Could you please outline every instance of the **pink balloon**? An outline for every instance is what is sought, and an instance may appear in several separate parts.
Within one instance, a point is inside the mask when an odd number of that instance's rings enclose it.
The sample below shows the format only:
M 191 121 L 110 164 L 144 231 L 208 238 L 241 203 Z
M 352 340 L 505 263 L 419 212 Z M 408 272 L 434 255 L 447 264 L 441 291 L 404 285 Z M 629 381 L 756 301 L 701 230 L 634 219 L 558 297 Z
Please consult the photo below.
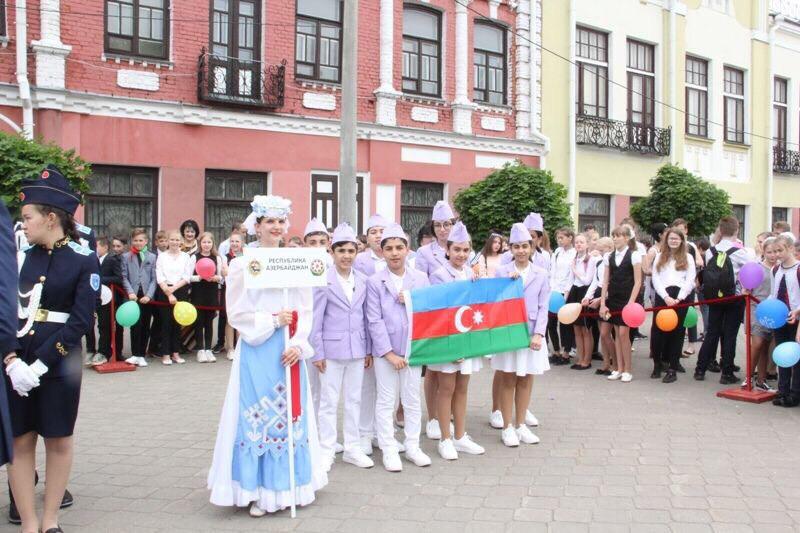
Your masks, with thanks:
M 764 271 L 761 265 L 756 262 L 750 262 L 744 265 L 743 265 L 739 273 L 739 280 L 743 288 L 750 290 L 757 288 L 760 285 L 764 278 Z
M 635 328 L 639 327 L 644 323 L 646 314 L 644 309 L 639 303 L 633 303 L 625 306 L 622 310 L 622 317 L 623 321 L 628 327 Z
M 196 264 L 195 270 L 198 276 L 202 279 L 208 281 L 216 274 L 216 266 L 214 262 L 209 258 L 203 258 L 198 260 Z

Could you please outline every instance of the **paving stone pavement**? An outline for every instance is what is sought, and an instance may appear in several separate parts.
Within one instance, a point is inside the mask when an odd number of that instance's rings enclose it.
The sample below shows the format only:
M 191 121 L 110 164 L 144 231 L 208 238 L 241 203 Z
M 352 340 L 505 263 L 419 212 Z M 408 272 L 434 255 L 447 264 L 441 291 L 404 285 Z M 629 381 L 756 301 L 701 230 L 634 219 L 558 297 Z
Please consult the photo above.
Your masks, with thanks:
M 105 375 L 86 370 L 76 437 L 76 459 L 69 487 L 77 499 L 74 507 L 60 515 L 66 532 L 233 531 L 434 531 L 438 533 L 482 531 L 560 532 L 564 531 L 787 532 L 800 530 L 800 410 L 748 404 L 715 398 L 717 374 L 700 384 L 684 373 L 677 383 L 668 385 L 648 379 L 651 370 L 646 341 L 638 341 L 634 359 L 634 382 L 627 384 L 557 366 L 535 382 L 532 407 L 539 419 L 541 444 L 510 449 L 501 445 L 498 433 L 487 425 L 492 372 L 486 369 L 472 378 L 467 431 L 488 450 L 483 457 L 466 456 L 450 464 L 438 457 L 434 441 L 425 440 L 422 447 L 433 459 L 432 467 L 418 468 L 404 461 L 404 472 L 391 475 L 380 466 L 380 454 L 376 452 L 376 467 L 366 472 L 336 460 L 328 486 L 318 494 L 315 504 L 298 510 L 297 520 L 285 512 L 253 520 L 246 511 L 211 506 L 205 484 L 230 365 L 224 358 L 215 364 L 153 365 L 135 372 Z M 695 358 L 683 361 L 691 373 Z M 0 473 L 0 486 L 5 486 L 5 468 Z M 3 523 L 0 532 L 16 530 Z

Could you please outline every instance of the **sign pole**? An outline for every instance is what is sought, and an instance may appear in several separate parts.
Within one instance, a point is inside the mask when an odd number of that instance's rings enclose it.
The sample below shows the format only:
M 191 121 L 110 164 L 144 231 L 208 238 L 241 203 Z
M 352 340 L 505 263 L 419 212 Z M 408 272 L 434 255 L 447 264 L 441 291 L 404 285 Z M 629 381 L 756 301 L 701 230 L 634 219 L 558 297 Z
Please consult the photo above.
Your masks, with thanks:
M 285 377 L 287 401 L 287 418 L 289 465 L 290 493 L 291 511 L 291 518 L 296 518 L 296 492 L 295 469 L 294 439 L 293 424 L 292 380 L 291 377 L 291 365 L 285 365 Z M 288 326 L 283 326 L 284 344 L 284 350 L 288 349 L 290 339 Z M 288 292 L 288 288 L 283 288 L 283 309 L 288 309 L 289 303 Z

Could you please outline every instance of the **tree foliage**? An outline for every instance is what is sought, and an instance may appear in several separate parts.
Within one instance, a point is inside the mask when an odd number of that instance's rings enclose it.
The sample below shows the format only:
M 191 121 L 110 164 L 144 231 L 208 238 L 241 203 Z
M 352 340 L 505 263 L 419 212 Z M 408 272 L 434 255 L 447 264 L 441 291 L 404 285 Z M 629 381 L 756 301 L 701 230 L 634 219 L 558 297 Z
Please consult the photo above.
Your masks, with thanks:
M 49 164 L 54 164 L 69 181 L 75 190 L 85 193 L 90 189 L 86 179 L 91 171 L 89 164 L 76 155 L 75 150 L 66 150 L 53 143 L 45 143 L 40 140 L 35 141 L 26 139 L 18 134 L 9 134 L 0 132 L 0 196 L 13 214 L 19 210 L 19 195 L 22 180 L 36 177 L 41 170 Z
M 570 205 L 567 201 L 567 188 L 562 184 L 555 182 L 552 175 L 549 171 L 533 168 L 516 161 L 508 164 L 479 181 L 460 191 L 455 195 L 454 203 L 462 221 L 469 229 L 476 247 L 481 245 L 492 229 L 508 234 L 512 223 L 521 222 L 531 212 L 539 212 L 544 220 L 545 230 L 552 236 L 555 230 L 564 226 L 572 226 L 572 220 L 570 216 Z
M 654 223 L 661 222 L 669 224 L 678 217 L 686 220 L 693 235 L 708 235 L 714 231 L 721 217 L 732 214 L 729 196 L 727 192 L 680 167 L 668 164 L 661 167 L 656 175 L 650 179 L 650 195 L 639 200 L 631 206 L 630 211 L 632 217 L 640 227 L 646 230 Z

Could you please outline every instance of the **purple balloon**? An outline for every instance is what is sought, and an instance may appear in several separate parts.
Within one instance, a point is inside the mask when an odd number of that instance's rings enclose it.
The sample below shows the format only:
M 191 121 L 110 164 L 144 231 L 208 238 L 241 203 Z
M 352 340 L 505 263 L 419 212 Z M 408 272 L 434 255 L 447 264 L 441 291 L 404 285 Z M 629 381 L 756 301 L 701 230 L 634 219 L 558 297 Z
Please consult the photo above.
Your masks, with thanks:
M 739 280 L 743 288 L 750 290 L 757 288 L 760 285 L 764 278 L 764 271 L 760 264 L 756 262 L 750 262 L 744 265 L 743 265 L 739 273 Z

